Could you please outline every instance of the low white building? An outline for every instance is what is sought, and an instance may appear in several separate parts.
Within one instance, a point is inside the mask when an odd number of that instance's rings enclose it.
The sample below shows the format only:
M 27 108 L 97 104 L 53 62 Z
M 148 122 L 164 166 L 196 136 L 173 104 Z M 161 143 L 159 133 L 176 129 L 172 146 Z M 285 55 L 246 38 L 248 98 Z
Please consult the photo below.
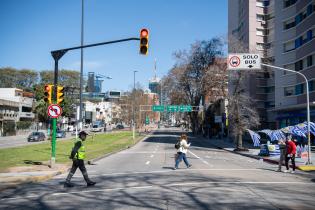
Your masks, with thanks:
M 112 109 L 113 103 L 111 102 L 101 102 L 95 103 L 88 101 L 85 102 L 85 122 L 87 123 L 91 123 L 95 121 L 103 121 L 106 123 L 111 123 L 112 121 Z

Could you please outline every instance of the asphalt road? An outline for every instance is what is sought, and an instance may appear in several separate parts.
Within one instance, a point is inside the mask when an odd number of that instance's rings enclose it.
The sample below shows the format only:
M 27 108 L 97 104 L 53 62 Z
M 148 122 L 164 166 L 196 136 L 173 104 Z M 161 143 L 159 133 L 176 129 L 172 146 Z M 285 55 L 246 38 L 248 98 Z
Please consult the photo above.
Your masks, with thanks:
M 302 172 L 290 174 L 275 172 L 277 166 L 266 163 L 212 147 L 207 140 L 189 137 L 192 145 L 187 156 L 193 167 L 187 169 L 182 161 L 179 170 L 171 170 L 174 166 L 174 145 L 180 133 L 176 130 L 166 129 L 157 132 L 142 142 L 129 149 L 104 158 L 87 167 L 92 180 L 97 181 L 97 186 L 87 188 L 79 171 L 74 175 L 73 181 L 75 187 L 68 189 L 63 188 L 63 184 L 66 174 L 61 175 L 49 181 L 37 184 L 29 184 L 1 192 L 0 199 L 0 209 L 130 209 L 253 209 L 314 209 L 315 203 L 315 175 Z
M 29 142 L 28 143 L 27 138 L 29 135 L 30 134 L 26 135 L 11 136 L 5 137 L 0 137 L 0 148 L 10 148 L 23 146 L 27 145 L 38 144 L 43 143 L 48 141 L 47 138 L 46 132 L 44 132 L 46 137 L 46 140 L 44 141 L 33 142 Z M 57 141 L 61 140 L 65 140 L 70 139 L 75 137 L 76 136 L 72 136 L 71 133 L 66 133 L 66 137 L 64 138 L 57 138 Z

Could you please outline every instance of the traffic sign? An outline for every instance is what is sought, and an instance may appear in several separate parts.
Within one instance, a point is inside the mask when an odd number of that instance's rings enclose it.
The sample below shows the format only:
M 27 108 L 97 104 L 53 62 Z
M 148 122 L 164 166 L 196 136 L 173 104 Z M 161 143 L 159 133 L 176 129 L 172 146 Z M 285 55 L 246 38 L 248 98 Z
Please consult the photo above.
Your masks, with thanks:
M 170 112 L 178 112 L 180 108 L 179 107 L 178 105 L 168 105 L 167 107 L 167 111 Z
M 180 112 L 191 112 L 192 111 L 192 107 L 189 105 L 181 105 L 180 108 Z
M 146 116 L 145 124 L 148 125 L 150 124 L 150 120 L 148 116 Z
M 48 115 L 52 118 L 57 118 L 61 115 L 62 111 L 62 109 L 59 105 L 55 104 L 53 104 L 49 106 L 47 110 Z
M 261 59 L 259 54 L 229 54 L 228 59 L 228 69 L 231 70 L 246 70 L 257 69 L 261 69 Z
M 164 105 L 153 105 L 152 107 L 152 111 L 155 112 L 163 112 L 164 110 Z

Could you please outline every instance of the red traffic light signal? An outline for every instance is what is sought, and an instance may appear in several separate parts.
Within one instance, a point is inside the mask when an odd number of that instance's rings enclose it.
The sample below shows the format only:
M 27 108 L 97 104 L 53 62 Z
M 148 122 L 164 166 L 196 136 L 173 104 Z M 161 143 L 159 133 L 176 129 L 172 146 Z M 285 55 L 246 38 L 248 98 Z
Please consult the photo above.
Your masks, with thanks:
M 45 85 L 44 90 L 44 101 L 49 104 L 52 104 L 52 95 L 53 91 L 52 88 L 53 90 L 53 85 Z
M 149 33 L 148 29 L 141 29 L 140 34 L 140 54 L 147 55 L 148 53 L 148 47 Z

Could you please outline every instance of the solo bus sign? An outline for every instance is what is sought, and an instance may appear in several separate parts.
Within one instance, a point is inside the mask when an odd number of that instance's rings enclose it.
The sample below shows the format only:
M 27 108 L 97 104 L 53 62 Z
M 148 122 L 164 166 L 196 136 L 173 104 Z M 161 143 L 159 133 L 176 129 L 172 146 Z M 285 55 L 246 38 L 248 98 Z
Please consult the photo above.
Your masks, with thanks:
M 244 70 L 257 69 L 261 69 L 261 59 L 259 54 L 229 54 L 228 59 L 228 69 L 231 70 Z

